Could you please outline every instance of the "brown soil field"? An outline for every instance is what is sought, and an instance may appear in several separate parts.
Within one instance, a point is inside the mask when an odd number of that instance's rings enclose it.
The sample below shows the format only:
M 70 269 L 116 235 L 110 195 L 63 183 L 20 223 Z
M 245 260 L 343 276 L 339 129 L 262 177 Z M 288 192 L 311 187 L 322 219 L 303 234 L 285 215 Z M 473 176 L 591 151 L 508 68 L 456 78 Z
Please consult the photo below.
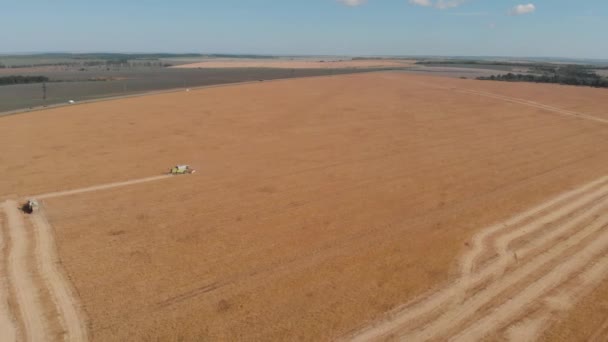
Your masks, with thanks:
M 213 59 L 211 60 L 174 66 L 171 68 L 274 68 L 297 69 L 330 69 L 353 68 L 375 68 L 398 67 L 407 67 L 412 65 L 416 62 L 413 60 L 385 60 L 381 59 L 359 60 L 344 60 L 336 61 L 330 60 L 326 61 L 316 60 L 297 60 L 275 59 Z
M 78 330 L 77 314 L 85 323 L 91 340 L 326 340 L 370 337 L 380 339 L 430 336 L 427 327 L 435 327 L 432 337 L 542 338 L 553 341 L 585 340 L 605 330 L 607 281 L 601 277 L 608 248 L 605 203 L 608 196 L 608 98 L 606 90 L 549 85 L 477 81 L 386 72 L 257 83 L 108 101 L 22 114 L 0 118 L 0 201 L 38 194 L 55 193 L 42 199 L 46 218 L 35 216 L 25 226 L 43 229 L 33 246 L 49 246 L 48 233 L 52 231 L 62 269 L 39 273 L 55 275 L 57 282 L 46 280 L 48 291 L 61 298 L 57 311 L 65 310 L 63 324 Z M 189 163 L 198 171 L 192 175 L 166 178 L 156 177 L 176 163 Z M 14 211 L 6 201 L 4 215 L 0 212 L 0 235 L 14 233 Z M 120 183 L 80 193 L 62 192 L 129 180 L 144 179 L 128 186 Z M 441 312 L 428 307 L 436 300 L 442 303 Z M 52 302 L 43 298 L 26 308 Z M 45 287 L 33 277 L 33 286 Z M 61 272 L 70 283 L 62 285 Z M 598 318 L 585 321 L 580 314 Z

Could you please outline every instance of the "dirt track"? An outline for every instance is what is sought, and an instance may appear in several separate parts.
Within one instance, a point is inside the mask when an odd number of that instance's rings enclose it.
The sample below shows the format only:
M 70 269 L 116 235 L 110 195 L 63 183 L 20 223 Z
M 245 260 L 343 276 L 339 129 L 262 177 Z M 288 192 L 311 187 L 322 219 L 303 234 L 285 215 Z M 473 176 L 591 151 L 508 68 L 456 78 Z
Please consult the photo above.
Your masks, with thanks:
M 604 119 L 599 117 L 562 109 L 552 106 L 536 102 L 523 99 L 510 97 L 492 93 L 488 92 L 465 89 L 458 89 L 457 91 L 459 92 L 477 95 L 484 96 L 501 100 L 514 103 L 537 108 L 561 114 L 576 117 L 583 119 L 595 121 L 603 123 L 608 124 L 608 119 Z
M 111 183 L 72 190 L 68 190 L 49 193 L 31 196 L 28 197 L 35 198 L 40 200 L 72 195 L 81 194 L 83 193 L 97 191 L 138 184 L 143 183 L 156 181 L 166 179 L 173 177 L 172 175 L 162 175 L 158 176 L 155 176 L 144 178 L 118 182 Z
M 608 268 L 608 216 L 603 215 L 608 207 L 608 177 L 604 178 L 560 196 L 542 205 L 506 221 L 482 230 L 473 240 L 471 251 L 464 256 L 461 265 L 461 277 L 447 287 L 392 314 L 388 320 L 354 335 L 353 340 L 362 341 L 385 338 L 389 336 L 415 341 L 442 339 L 461 341 L 481 340 L 494 333 L 512 329 L 509 333 L 529 341 L 539 337 L 546 322 L 559 311 L 566 310 L 579 298 L 590 290 L 607 276 Z M 525 244 L 517 248 L 509 248 L 510 244 L 522 237 L 528 237 Z M 520 323 L 536 318 L 536 324 L 527 326 Z M 482 258 L 490 250 L 491 260 L 485 263 Z M 576 286 L 567 286 L 573 279 L 577 280 Z
M 76 294 L 60 266 L 60 260 L 57 254 L 53 234 L 53 230 L 44 214 L 44 207 L 27 216 L 32 225 L 34 241 L 28 240 L 26 227 L 24 223 L 24 214 L 20 211 L 18 202 L 9 199 L 3 203 L 1 208 L 6 215 L 11 244 L 8 266 L 8 278 L 19 309 L 19 319 L 23 328 L 22 339 L 26 341 L 41 341 L 51 339 L 50 320 L 57 320 L 62 329 L 61 340 L 78 342 L 88 340 L 88 331 L 85 314 L 81 308 Z M 0 336 L 2 341 L 16 341 L 18 336 L 9 308 L 8 299 L 8 285 L 3 280 L 5 272 L 0 267 Z M 173 177 L 170 175 L 162 175 L 83 188 L 44 194 L 33 197 L 39 200 L 72 195 L 161 180 Z M 44 283 L 45 290 L 49 293 L 51 301 L 58 313 L 58 317 L 48 317 L 41 299 L 41 289 L 33 282 L 34 273 L 38 273 Z M 28 253 L 35 254 L 36 263 L 35 267 L 27 262 Z M 4 241 L 2 237 L 2 225 L 0 225 L 0 253 L 4 248 Z
M 593 334 L 589 340 L 589 342 L 603 342 L 606 336 L 608 336 L 608 317 L 606 320 L 598 330 Z
M 32 277 L 32 271 L 26 262 L 28 250 L 32 248 L 26 237 L 26 232 L 22 215 L 19 211 L 17 202 L 9 200 L 4 203 L 4 211 L 7 217 L 7 224 L 10 234 L 11 246 L 8 263 L 8 277 L 19 308 L 19 317 L 24 329 L 23 333 L 26 341 L 43 341 L 46 337 L 46 324 L 43 316 L 43 312 Z
M 64 341 L 88 341 L 87 328 L 85 324 L 84 313 L 80 308 L 75 295 L 68 280 L 62 273 L 58 266 L 60 262 L 56 254 L 56 247 L 54 243 L 53 233 L 52 229 L 44 215 L 43 209 L 41 209 L 30 216 L 36 232 L 37 241 L 38 245 L 36 250 L 36 254 L 40 271 L 60 315 L 61 324 L 65 332 Z
M 3 220 L 3 216 L 0 211 L 0 340 L 8 342 L 15 341 L 17 336 L 15 323 L 8 306 L 9 290 L 9 285 L 7 279 L 3 276 L 6 272 L 5 250 L 7 245 L 6 239 L 4 235 L 6 231 L 2 228 L 7 224 Z
M 421 83 L 418 83 L 423 86 L 446 91 L 454 91 L 460 93 L 486 97 L 521 105 L 537 108 L 551 112 L 593 121 L 604 123 L 608 123 L 608 119 L 605 118 L 606 115 L 600 116 L 595 116 L 583 113 L 565 109 L 521 98 L 507 96 L 491 92 L 464 88 L 443 86 L 438 84 Z

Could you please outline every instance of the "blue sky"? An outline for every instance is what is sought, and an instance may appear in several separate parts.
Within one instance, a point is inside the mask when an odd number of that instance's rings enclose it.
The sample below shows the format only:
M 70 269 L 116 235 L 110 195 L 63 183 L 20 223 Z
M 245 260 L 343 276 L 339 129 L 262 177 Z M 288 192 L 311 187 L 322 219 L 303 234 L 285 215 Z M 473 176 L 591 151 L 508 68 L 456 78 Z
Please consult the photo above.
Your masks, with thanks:
M 47 0 L 0 0 L 0 53 L 46 51 L 172 52 L 359 55 L 439 55 L 524 56 L 598 58 L 608 59 L 608 0 L 366 0 L 207 0 L 141 0 L 137 1 Z

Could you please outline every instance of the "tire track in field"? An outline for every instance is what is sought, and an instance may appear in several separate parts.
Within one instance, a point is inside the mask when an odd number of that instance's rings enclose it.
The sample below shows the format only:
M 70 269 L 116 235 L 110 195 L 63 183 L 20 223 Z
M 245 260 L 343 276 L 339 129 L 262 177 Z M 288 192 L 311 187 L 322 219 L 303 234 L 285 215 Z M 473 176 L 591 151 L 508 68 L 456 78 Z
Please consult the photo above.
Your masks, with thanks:
M 504 222 L 496 224 L 485 229 L 474 236 L 472 240 L 472 250 L 465 254 L 460 264 L 461 273 L 465 275 L 471 273 L 474 266 L 478 260 L 483 254 L 488 245 L 487 239 L 494 235 L 503 231 L 509 227 L 518 225 L 542 213 L 552 209 L 554 207 L 569 200 L 573 197 L 584 193 L 608 182 L 608 175 L 595 181 L 576 189 L 570 191 L 558 196 L 527 211 L 517 215 Z
M 495 256 L 507 263 L 511 257 L 519 258 L 525 256 L 532 251 L 541 247 L 543 243 L 558 238 L 580 223 L 594 212 L 594 204 L 608 196 L 608 184 L 602 184 L 598 189 L 591 192 L 582 197 L 564 204 L 555 206 L 549 208 L 550 211 L 541 216 L 527 218 L 527 223 L 520 226 L 504 225 L 503 235 L 495 238 L 492 243 L 495 248 L 489 249 L 487 244 L 481 249 L 481 253 L 473 257 L 474 258 L 478 268 L 483 260 L 480 258 L 485 254 L 494 253 Z M 527 244 L 514 251 L 509 248 L 512 242 L 519 240 L 528 236 Z M 462 271 L 463 277 L 467 278 L 471 272 L 471 268 Z M 540 231 L 543 235 L 543 239 L 534 239 L 534 234 Z M 542 231 L 549 227 L 550 231 Z
M 608 317 L 601 326 L 593 333 L 589 339 L 589 342 L 604 342 L 605 335 L 606 336 L 608 336 Z
M 453 91 L 462 93 L 487 97 L 513 103 L 541 109 L 560 114 L 579 118 L 608 124 L 608 119 L 598 117 L 583 113 L 568 110 L 552 106 L 529 100 L 502 95 L 485 91 L 462 88 L 441 86 L 436 85 L 423 82 L 416 82 L 416 83 L 425 87 L 441 90 Z
M 78 299 L 69 281 L 62 271 L 53 236 L 53 230 L 45 216 L 42 207 L 26 217 L 34 229 L 33 238 L 28 236 L 23 214 L 15 200 L 7 200 L 0 205 L 0 210 L 5 212 L 7 220 L 3 221 L 0 214 L 0 341 L 14 341 L 22 339 L 26 341 L 43 341 L 51 339 L 51 326 L 57 321 L 61 327 L 63 332 L 61 339 L 68 341 L 88 341 L 88 333 L 85 314 L 78 303 Z M 60 197 L 166 179 L 173 175 L 161 175 L 157 176 L 105 184 L 77 189 L 49 193 L 31 197 L 39 200 Z M 49 317 L 46 311 L 41 296 L 49 296 L 59 317 Z M 11 319 L 11 314 L 8 302 L 10 286 L 10 295 L 14 297 L 17 322 Z M 6 224 L 10 243 L 6 243 L 3 237 L 3 224 Z M 36 265 L 29 265 L 27 259 L 32 253 L 35 257 Z M 34 275 L 41 276 L 43 285 L 35 284 Z M 4 250 L 9 247 L 8 260 L 4 260 Z M 22 328 L 18 337 L 17 323 Z M 3 283 L 3 279 L 8 279 L 9 286 Z
M 8 279 L 5 275 L 6 270 L 5 249 L 7 244 L 5 241 L 3 227 L 4 222 L 1 213 L 0 216 L 0 341 L 4 341 L 9 342 L 16 341 L 17 332 L 9 306 L 8 301 L 9 285 L 5 279 Z
M 39 200 L 72 195 L 108 189 L 149 182 L 157 181 L 174 177 L 173 175 L 159 175 L 161 176 L 156 176 L 132 180 L 105 184 L 94 186 L 70 190 L 49 193 L 36 195 L 31 197 Z
M 44 211 L 41 207 L 37 212 L 33 213 L 29 217 L 36 231 L 36 238 L 37 242 L 36 255 L 42 278 L 51 295 L 53 301 L 59 313 L 59 320 L 65 332 L 64 341 L 84 341 L 88 340 L 87 331 L 83 313 L 78 304 L 77 298 L 71 289 L 69 281 L 64 276 L 59 266 L 60 262 L 55 247 L 52 228 L 44 215 Z
M 347 338 L 360 341 L 394 338 L 410 341 L 421 341 L 451 338 L 456 341 L 480 340 L 492 334 L 512 333 L 517 325 L 517 333 L 509 336 L 537 336 L 552 315 L 569 308 L 571 304 L 559 305 L 555 303 L 572 303 L 596 286 L 608 273 L 608 214 L 608 177 L 604 177 L 568 192 L 498 224 L 488 227 L 474 236 L 471 250 L 464 255 L 460 263 L 460 276 L 451 284 L 433 293 L 425 295 L 390 313 L 386 320 L 365 328 Z M 510 247 L 512 242 L 523 238 L 526 242 L 514 249 Z M 495 256 L 483 265 L 481 257 L 491 252 Z M 532 304 L 544 303 L 539 310 L 536 306 L 532 311 Z M 526 318 L 532 314 L 538 318 L 534 320 Z M 576 279 L 575 286 L 568 286 Z
M 556 113 L 579 118 L 603 123 L 608 125 L 608 119 L 605 119 L 587 114 L 572 111 L 563 109 L 540 103 L 528 100 L 506 96 L 498 94 L 482 91 L 467 89 L 456 89 L 457 92 L 465 93 L 487 97 L 502 100 L 508 102 L 524 105 L 541 109 L 549 111 Z
M 7 219 L 7 223 L 11 241 L 11 246 L 8 261 L 8 273 L 9 281 L 19 309 L 19 317 L 24 329 L 23 335 L 27 341 L 46 341 L 47 324 L 44 318 L 42 306 L 39 300 L 37 290 L 32 275 L 32 270 L 28 269 L 27 260 L 28 249 L 31 248 L 26 233 L 25 226 L 22 215 L 19 211 L 18 203 L 14 201 L 10 200 L 5 202 L 3 206 Z
M 607 252 L 608 246 L 608 220 L 604 220 L 598 228 L 605 232 L 589 244 L 582 247 L 580 251 L 571 258 L 565 258 L 563 262 L 539 279 L 531 283 L 524 290 L 495 308 L 490 314 L 480 319 L 459 334 L 452 338 L 452 340 L 459 341 L 473 341 L 480 340 L 506 323 L 510 320 L 525 312 L 525 310 L 537 300 L 567 281 L 572 277 L 583 267 L 600 258 L 597 264 L 600 271 L 592 270 L 582 275 L 582 277 L 596 277 L 592 280 L 603 278 L 605 270 L 608 270 L 608 257 L 602 257 L 602 254 Z

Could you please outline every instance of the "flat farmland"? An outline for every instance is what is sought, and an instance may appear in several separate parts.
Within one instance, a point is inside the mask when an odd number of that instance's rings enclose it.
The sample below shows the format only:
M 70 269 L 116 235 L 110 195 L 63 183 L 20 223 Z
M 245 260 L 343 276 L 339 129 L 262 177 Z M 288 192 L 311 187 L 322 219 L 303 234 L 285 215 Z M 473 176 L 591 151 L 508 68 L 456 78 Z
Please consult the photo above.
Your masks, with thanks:
M 171 68 L 183 69 L 198 68 L 196 69 L 215 68 L 268 68 L 291 69 L 327 69 L 362 68 L 366 69 L 394 67 L 407 67 L 414 64 L 415 60 L 395 59 L 364 59 L 354 60 L 350 59 L 344 60 L 336 60 L 332 58 L 328 60 L 318 59 L 289 59 L 283 58 L 259 59 L 245 59 L 241 58 L 235 59 L 223 59 L 211 59 L 203 60 L 198 62 L 182 64 L 174 66 Z
M 479 338 L 544 338 L 554 341 L 585 340 L 606 329 L 603 320 L 581 321 L 575 314 L 602 315 L 608 281 L 603 278 L 608 241 L 606 208 L 608 195 L 608 94 L 605 90 L 548 85 L 475 81 L 385 72 L 277 81 L 179 92 L 64 107 L 0 118 L 0 195 L 3 200 L 159 176 L 176 163 L 188 163 L 198 171 L 193 175 L 157 178 L 147 182 L 39 197 L 53 234 L 59 260 L 91 340 L 275 340 L 390 339 L 421 340 L 457 336 L 464 340 Z M 7 204 L 3 232 L 17 221 Z M 61 320 L 50 321 L 45 329 L 60 332 Z M 32 227 L 46 227 L 46 223 L 34 218 Z M 42 308 L 53 302 L 40 299 Z
M 70 99 L 79 102 L 109 97 L 127 96 L 149 92 L 226 84 L 233 83 L 327 75 L 335 75 L 349 73 L 365 72 L 365 69 L 277 69 L 263 68 L 231 69 L 227 68 L 215 69 L 185 69 L 141 67 L 118 68 L 94 67 L 87 67 L 81 72 L 79 67 L 56 67 L 8 68 L 0 69 L 0 76 L 20 75 L 43 76 L 50 78 L 51 82 L 47 83 L 47 99 L 43 100 L 42 84 L 20 84 L 0 87 L 0 112 L 25 109 L 29 108 L 34 110 L 44 106 L 67 104 Z

